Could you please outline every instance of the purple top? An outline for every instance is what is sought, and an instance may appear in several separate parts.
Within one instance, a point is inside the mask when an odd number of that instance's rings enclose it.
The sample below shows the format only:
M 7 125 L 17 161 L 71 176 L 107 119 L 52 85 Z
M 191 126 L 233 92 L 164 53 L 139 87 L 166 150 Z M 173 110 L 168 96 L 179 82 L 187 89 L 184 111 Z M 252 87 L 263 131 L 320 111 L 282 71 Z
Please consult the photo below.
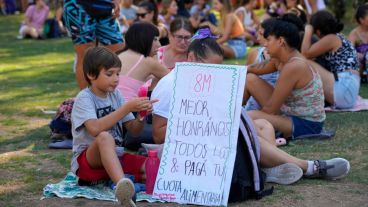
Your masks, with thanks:
M 29 19 L 31 26 L 32 26 L 39 30 L 42 29 L 45 21 L 48 16 L 49 12 L 49 8 L 48 6 L 44 6 L 41 10 L 37 9 L 36 5 L 32 5 L 27 8 L 25 15 Z
M 362 53 L 365 54 L 368 50 L 368 43 L 363 43 L 359 45 L 358 45 L 355 47 L 358 53 Z

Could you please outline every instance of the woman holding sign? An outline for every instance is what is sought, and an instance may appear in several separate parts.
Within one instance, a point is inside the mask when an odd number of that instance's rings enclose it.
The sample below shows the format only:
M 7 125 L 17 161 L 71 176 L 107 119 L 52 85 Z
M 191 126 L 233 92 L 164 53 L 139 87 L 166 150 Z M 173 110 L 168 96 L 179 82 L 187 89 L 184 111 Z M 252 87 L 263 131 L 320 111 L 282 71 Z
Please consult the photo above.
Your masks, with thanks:
M 348 161 L 342 158 L 336 158 L 328 160 L 303 160 L 290 155 L 275 146 L 275 142 L 270 140 L 275 139 L 274 128 L 266 119 L 256 119 L 254 123 L 260 143 L 260 162 L 261 166 L 266 168 L 267 177 L 266 181 L 271 182 L 275 182 L 281 184 L 290 184 L 300 179 L 302 175 L 313 178 L 338 179 L 345 177 L 348 173 L 350 169 L 350 165 Z M 170 107 L 169 103 L 172 96 L 174 83 L 174 73 L 170 73 L 161 79 L 152 94 L 152 98 L 160 100 L 153 105 L 153 137 L 156 144 L 161 144 L 165 142 L 167 123 L 169 116 Z M 200 30 L 193 38 L 194 39 L 190 45 L 188 51 L 188 61 L 195 62 L 217 64 L 221 64 L 223 60 L 223 52 L 208 28 Z
M 326 117 L 324 109 L 324 98 L 322 82 L 320 76 L 317 71 L 317 67 L 322 67 L 317 64 L 304 58 L 298 51 L 301 42 L 298 30 L 293 24 L 280 20 L 275 20 L 272 26 L 265 29 L 264 34 L 266 41 L 265 46 L 271 58 L 259 64 L 248 67 L 248 72 L 244 97 L 244 103 L 248 100 L 250 96 L 253 96 L 261 106 L 261 111 L 250 111 L 249 114 L 253 119 L 266 119 L 272 124 L 274 128 L 282 133 L 284 137 L 288 137 L 295 138 L 303 135 L 312 134 L 319 134 L 322 130 L 323 124 Z M 258 75 L 276 71 L 279 67 L 279 77 L 274 87 L 265 81 L 261 79 Z

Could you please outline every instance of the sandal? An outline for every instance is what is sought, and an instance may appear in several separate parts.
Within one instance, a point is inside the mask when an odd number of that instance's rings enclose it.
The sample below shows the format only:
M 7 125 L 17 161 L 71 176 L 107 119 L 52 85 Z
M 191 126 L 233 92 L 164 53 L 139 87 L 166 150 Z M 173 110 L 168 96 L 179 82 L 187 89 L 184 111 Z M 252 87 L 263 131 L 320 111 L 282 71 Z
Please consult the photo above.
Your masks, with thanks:
M 288 144 L 288 143 L 287 139 L 281 137 L 277 137 L 279 138 L 276 138 L 275 142 L 276 140 L 276 146 L 284 146 Z

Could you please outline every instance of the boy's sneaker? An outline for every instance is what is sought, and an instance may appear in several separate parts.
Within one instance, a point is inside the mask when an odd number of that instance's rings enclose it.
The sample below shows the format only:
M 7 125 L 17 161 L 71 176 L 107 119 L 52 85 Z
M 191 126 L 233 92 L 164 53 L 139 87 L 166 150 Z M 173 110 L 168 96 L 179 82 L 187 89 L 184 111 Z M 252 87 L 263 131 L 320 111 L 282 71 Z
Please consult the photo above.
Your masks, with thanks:
M 135 190 L 133 182 L 129 179 L 127 178 L 123 178 L 117 183 L 115 191 L 115 195 L 121 205 L 125 207 L 136 207 L 135 203 L 133 202 L 132 198 L 135 194 Z
M 305 177 L 312 178 L 322 178 L 331 180 L 335 180 L 340 179 L 344 177 L 349 173 L 350 167 L 350 163 L 346 159 L 340 158 L 333 158 L 335 159 L 325 160 L 315 160 L 314 163 L 314 170 L 312 175 L 309 175 Z
M 302 169 L 298 166 L 296 164 L 290 163 L 286 163 L 281 165 L 270 168 L 266 168 L 262 169 L 266 174 L 266 182 L 270 182 L 284 185 L 288 185 L 296 182 L 302 177 L 303 173 Z

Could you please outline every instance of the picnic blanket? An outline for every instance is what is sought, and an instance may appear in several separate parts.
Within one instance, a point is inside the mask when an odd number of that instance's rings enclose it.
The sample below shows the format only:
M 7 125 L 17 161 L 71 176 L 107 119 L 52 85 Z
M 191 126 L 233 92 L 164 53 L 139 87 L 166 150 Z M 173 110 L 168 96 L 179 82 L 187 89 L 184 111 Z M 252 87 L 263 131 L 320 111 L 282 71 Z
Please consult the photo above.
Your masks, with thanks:
M 337 109 L 330 107 L 326 107 L 325 110 L 327 112 L 355 112 L 359 111 L 368 110 L 368 99 L 364 99 L 360 96 L 358 96 L 356 104 L 353 108 L 349 109 Z
M 108 201 L 112 201 L 117 202 L 114 192 L 110 187 L 102 183 L 97 185 L 91 186 L 78 186 L 78 179 L 74 173 L 69 172 L 66 176 L 61 182 L 54 184 L 48 184 L 44 187 L 43 192 L 43 197 L 42 199 L 50 197 L 55 196 L 62 198 L 74 198 L 81 197 L 89 199 L 94 199 Z M 152 198 L 151 195 L 147 194 L 143 191 L 137 193 L 136 197 L 136 201 L 147 201 L 151 203 L 154 202 L 164 202 L 164 201 Z

